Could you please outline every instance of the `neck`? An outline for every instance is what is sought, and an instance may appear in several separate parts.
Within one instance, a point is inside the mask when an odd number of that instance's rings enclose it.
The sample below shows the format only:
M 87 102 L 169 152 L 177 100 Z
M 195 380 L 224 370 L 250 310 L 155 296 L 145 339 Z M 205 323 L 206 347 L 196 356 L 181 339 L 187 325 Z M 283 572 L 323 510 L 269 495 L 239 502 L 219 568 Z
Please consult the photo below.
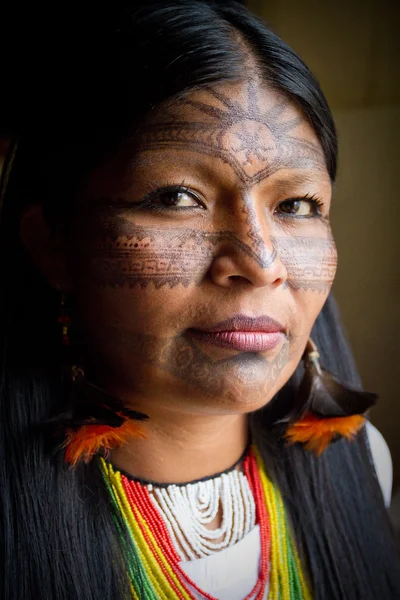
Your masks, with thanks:
M 211 476 L 232 466 L 242 455 L 248 443 L 248 420 L 246 415 L 182 415 L 163 413 L 145 423 L 146 435 L 145 439 L 133 439 L 121 447 L 111 451 L 111 462 L 118 468 L 138 478 L 159 483 L 183 483 Z

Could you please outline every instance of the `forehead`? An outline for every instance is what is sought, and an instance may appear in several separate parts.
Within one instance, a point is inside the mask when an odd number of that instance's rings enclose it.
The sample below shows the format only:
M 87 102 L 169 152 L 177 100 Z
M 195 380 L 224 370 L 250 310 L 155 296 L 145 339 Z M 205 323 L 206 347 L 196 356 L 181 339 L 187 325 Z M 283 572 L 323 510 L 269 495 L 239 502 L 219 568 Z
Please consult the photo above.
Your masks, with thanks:
M 187 96 L 163 106 L 153 113 L 142 125 L 137 139 L 140 155 L 147 155 L 151 162 L 161 156 L 165 160 L 168 154 L 196 155 L 196 160 L 216 159 L 219 163 L 229 167 L 234 175 L 243 186 L 250 187 L 280 171 L 300 170 L 323 177 L 328 175 L 324 155 L 316 134 L 299 107 L 281 93 L 255 81 L 217 85 L 193 92 Z

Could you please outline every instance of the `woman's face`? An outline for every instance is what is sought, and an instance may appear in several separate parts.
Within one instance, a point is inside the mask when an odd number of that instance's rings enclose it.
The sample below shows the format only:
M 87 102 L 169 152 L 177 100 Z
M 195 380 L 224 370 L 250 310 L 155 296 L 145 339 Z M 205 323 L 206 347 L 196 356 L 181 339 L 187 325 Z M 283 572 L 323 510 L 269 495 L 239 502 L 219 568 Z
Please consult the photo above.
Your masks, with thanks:
M 192 413 L 224 414 L 249 412 L 264 406 L 290 377 L 299 362 L 313 324 L 329 293 L 336 269 L 336 253 L 328 218 L 332 190 L 318 138 L 298 107 L 278 93 L 253 81 L 210 87 L 157 110 L 142 126 L 131 145 L 92 174 L 79 194 L 83 212 L 73 245 L 73 292 L 89 343 L 88 352 L 95 367 L 97 380 L 132 402 L 145 402 L 148 414 L 160 407 Z

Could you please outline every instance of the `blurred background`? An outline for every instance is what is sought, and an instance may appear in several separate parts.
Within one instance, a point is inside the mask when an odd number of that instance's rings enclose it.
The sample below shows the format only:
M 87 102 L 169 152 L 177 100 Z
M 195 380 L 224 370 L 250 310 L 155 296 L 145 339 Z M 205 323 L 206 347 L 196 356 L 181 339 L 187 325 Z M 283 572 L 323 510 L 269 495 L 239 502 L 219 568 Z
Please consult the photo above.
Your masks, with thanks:
M 333 111 L 339 134 L 339 174 L 334 196 L 332 215 L 333 228 L 339 251 L 339 266 L 334 289 L 365 389 L 380 393 L 380 402 L 371 410 L 371 420 L 384 436 L 389 446 L 394 464 L 393 509 L 400 513 L 400 402 L 397 376 L 400 372 L 399 338 L 400 334 L 399 251 L 400 228 L 398 218 L 400 211 L 399 183 L 400 167 L 400 67 L 399 3 L 395 0 L 331 1 L 307 0 L 250 0 L 246 4 L 258 15 L 301 56 L 317 77 Z

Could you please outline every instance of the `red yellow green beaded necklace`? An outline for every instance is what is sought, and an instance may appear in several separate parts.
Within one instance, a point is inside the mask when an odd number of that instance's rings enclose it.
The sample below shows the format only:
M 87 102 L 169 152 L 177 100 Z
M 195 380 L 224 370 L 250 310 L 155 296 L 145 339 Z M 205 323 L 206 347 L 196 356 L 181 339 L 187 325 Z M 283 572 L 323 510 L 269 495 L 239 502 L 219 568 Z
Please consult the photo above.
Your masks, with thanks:
M 174 546 L 162 515 L 151 500 L 147 486 L 113 468 L 111 464 L 101 458 L 101 466 L 108 489 L 116 509 L 120 511 L 130 537 L 136 559 L 135 566 L 140 572 L 132 572 L 132 565 L 127 565 L 131 581 L 132 598 L 139 600 L 141 596 L 139 586 L 141 584 L 146 600 L 156 600 L 172 598 L 191 600 L 199 595 L 209 600 L 217 599 L 200 589 L 188 576 L 180 565 L 181 559 Z M 256 521 L 260 528 L 261 553 L 259 577 L 253 589 L 244 600 L 260 600 L 264 598 L 266 586 L 269 579 L 268 598 L 272 600 L 312 600 L 306 584 L 299 557 L 289 530 L 283 502 L 280 493 L 269 478 L 256 448 L 252 447 L 243 462 L 243 470 L 254 496 L 256 511 Z

